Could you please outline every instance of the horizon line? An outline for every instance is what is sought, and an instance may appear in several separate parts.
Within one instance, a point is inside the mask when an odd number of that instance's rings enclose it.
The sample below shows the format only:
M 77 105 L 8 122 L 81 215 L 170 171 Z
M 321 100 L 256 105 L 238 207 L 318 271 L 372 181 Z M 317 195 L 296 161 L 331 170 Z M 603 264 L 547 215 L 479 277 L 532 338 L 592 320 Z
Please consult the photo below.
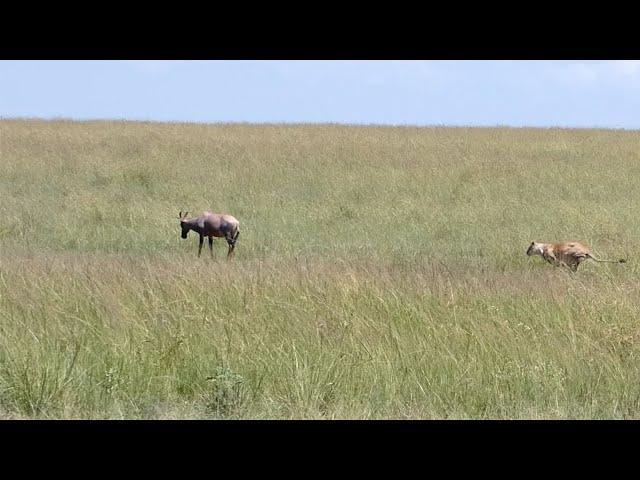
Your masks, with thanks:
M 272 126 L 332 126 L 355 127 L 400 128 L 465 128 L 470 129 L 474 128 L 483 129 L 532 129 L 589 130 L 640 131 L 640 127 L 635 128 L 596 126 L 539 125 L 481 124 L 477 125 L 465 124 L 423 124 L 401 123 L 369 123 L 326 121 L 266 121 L 262 122 L 233 120 L 225 121 L 171 120 L 112 118 L 78 118 L 58 116 L 54 117 L 43 117 L 17 116 L 7 117 L 0 115 L 0 121 L 49 122 L 90 123 L 127 123 L 180 125 L 227 126 L 235 125 Z

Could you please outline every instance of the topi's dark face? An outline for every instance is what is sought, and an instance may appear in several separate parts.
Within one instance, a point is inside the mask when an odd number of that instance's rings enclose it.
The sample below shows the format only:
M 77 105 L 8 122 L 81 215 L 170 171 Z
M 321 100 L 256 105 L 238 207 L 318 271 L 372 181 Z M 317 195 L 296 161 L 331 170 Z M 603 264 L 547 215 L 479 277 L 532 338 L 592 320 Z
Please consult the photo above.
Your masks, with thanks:
M 189 227 L 181 219 L 180 225 L 182 230 L 181 234 L 181 238 L 184 239 L 188 238 L 187 237 L 187 233 L 189 232 Z

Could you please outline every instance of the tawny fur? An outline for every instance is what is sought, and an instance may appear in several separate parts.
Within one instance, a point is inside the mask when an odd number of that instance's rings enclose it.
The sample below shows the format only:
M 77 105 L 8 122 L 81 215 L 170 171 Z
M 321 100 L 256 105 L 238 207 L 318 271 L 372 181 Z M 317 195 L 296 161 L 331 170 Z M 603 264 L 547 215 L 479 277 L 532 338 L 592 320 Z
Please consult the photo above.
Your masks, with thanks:
M 531 242 L 526 254 L 529 256 L 534 255 L 538 255 L 554 266 L 566 266 L 575 272 L 580 264 L 587 259 L 591 259 L 597 262 L 626 263 L 626 259 L 614 260 L 603 260 L 595 258 L 592 253 L 590 248 L 578 242 L 546 243 Z

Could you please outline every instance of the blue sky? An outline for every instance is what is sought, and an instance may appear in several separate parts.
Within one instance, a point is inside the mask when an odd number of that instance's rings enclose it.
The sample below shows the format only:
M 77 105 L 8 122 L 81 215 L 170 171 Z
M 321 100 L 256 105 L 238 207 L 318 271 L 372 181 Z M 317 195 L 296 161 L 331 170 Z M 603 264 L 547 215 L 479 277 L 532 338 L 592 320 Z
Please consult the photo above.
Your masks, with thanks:
M 160 121 L 217 122 L 328 122 L 356 124 L 576 127 L 594 127 L 640 129 L 640 61 L 0 61 L 0 117 L 151 120 Z

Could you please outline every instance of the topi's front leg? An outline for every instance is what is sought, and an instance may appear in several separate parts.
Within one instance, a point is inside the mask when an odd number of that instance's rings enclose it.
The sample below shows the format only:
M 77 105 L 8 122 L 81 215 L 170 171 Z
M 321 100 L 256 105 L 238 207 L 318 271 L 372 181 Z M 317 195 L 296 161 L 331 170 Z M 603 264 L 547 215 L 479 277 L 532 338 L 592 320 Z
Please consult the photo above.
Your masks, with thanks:
M 204 240 L 204 236 L 201 234 L 200 233 L 199 240 L 199 245 L 198 254 L 198 258 L 200 257 L 201 251 L 203 244 Z

